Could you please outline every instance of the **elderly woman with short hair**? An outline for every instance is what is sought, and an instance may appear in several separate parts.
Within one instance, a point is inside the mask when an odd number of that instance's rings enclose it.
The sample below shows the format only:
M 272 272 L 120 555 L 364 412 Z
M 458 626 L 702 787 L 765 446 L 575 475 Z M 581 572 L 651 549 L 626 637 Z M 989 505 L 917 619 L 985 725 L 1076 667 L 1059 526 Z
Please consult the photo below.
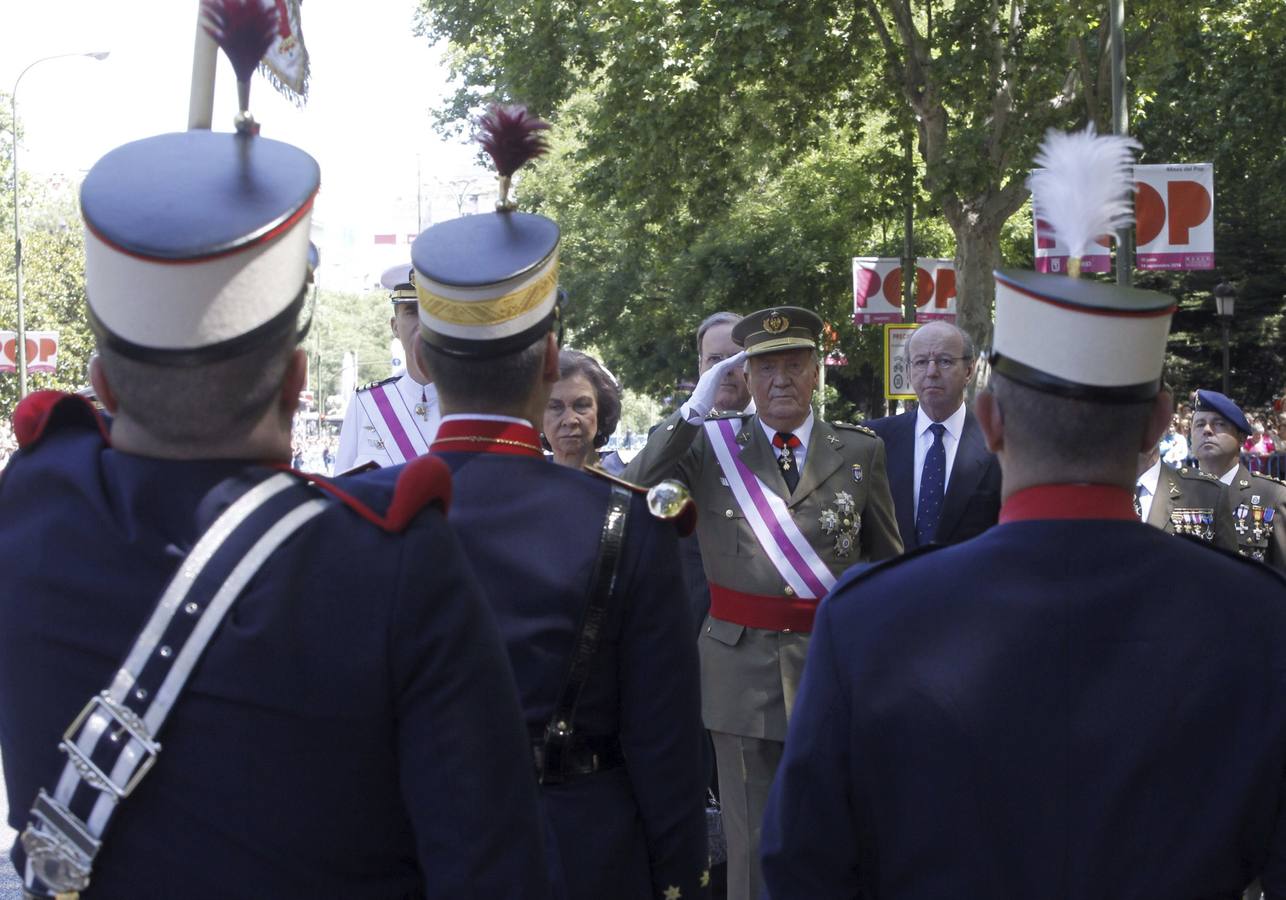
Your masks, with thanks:
M 619 474 L 625 464 L 614 451 L 599 455 L 599 450 L 615 431 L 621 412 L 620 388 L 610 373 L 594 358 L 580 351 L 564 349 L 559 353 L 560 379 L 553 387 L 545 411 L 543 423 L 543 436 L 557 464 L 580 468 L 595 462 L 614 474 Z

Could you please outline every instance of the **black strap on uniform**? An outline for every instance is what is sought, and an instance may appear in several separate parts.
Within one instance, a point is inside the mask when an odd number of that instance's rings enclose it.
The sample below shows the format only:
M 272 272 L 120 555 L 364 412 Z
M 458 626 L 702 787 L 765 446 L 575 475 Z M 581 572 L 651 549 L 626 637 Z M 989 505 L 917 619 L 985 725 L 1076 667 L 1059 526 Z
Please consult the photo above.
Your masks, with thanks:
M 622 486 L 612 484 L 601 539 L 592 579 L 590 597 L 580 624 L 562 691 L 535 754 L 539 784 L 559 784 L 569 774 L 575 735 L 575 712 L 600 642 L 611 598 L 615 590 L 632 492 Z

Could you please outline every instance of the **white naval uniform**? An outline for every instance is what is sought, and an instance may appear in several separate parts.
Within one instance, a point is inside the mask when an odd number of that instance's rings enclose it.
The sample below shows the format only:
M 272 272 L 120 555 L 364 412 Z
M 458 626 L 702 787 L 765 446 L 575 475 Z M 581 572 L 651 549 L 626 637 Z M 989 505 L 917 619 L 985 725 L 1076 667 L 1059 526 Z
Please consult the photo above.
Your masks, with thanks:
M 436 388 L 433 384 L 421 385 L 408 373 L 398 377 L 358 389 L 349 402 L 341 429 L 334 469 L 336 475 L 371 461 L 382 467 L 398 464 L 425 453 L 436 434 L 442 416 Z M 375 391 L 380 393 L 379 403 L 375 402 Z

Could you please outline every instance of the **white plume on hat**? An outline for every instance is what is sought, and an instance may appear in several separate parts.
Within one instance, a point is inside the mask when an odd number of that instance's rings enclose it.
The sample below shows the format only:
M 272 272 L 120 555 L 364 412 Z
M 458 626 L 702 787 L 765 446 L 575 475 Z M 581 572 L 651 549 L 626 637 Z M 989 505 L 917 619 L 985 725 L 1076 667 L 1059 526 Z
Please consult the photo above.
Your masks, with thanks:
M 1142 146 L 1134 139 L 1124 135 L 1098 135 L 1091 122 L 1084 131 L 1067 133 L 1050 128 L 1034 162 L 1038 168 L 1029 175 L 1027 184 L 1032 193 L 1035 214 L 1050 226 L 1061 242 L 1068 246 L 1073 275 L 1079 273 L 1079 261 L 1099 236 L 1113 233 L 1133 223 L 1132 203 L 1134 152 Z

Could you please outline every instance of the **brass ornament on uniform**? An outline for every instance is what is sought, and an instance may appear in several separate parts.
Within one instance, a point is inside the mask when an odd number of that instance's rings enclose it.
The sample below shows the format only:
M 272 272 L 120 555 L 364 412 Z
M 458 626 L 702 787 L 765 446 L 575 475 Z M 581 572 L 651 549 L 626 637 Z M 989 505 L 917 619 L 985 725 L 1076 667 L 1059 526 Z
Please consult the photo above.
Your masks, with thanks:
M 823 532 L 835 539 L 834 549 L 837 556 L 843 559 L 849 558 L 856 546 L 862 518 L 857 514 L 853 497 L 845 491 L 837 491 L 831 508 L 825 509 L 820 514 L 819 519 Z M 860 466 L 853 467 L 860 471 Z

